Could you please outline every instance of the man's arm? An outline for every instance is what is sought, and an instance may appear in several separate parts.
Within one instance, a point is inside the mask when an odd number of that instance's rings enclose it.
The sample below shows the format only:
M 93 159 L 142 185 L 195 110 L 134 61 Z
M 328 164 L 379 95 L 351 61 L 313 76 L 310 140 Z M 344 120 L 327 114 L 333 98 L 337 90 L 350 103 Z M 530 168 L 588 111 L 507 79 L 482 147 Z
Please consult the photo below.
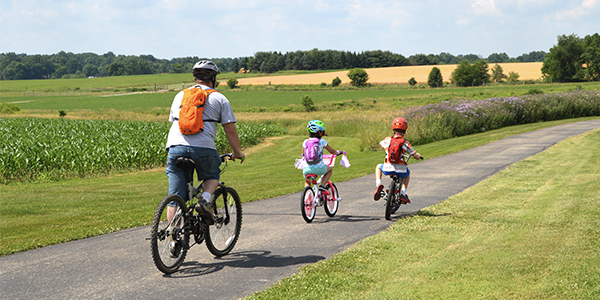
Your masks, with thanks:
M 240 146 L 239 137 L 236 128 L 235 123 L 231 122 L 230 123 L 222 124 L 225 133 L 228 141 L 233 150 L 233 160 L 238 159 L 236 158 L 242 159 L 242 163 L 245 156 L 244 152 L 243 154 Z

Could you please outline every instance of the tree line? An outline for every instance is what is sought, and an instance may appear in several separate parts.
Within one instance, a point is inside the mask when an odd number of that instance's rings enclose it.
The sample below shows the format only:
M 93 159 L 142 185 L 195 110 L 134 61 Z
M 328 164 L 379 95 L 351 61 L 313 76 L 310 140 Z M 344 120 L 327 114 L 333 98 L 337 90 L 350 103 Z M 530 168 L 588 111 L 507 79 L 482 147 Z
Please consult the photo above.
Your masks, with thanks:
M 558 36 L 558 41 L 545 56 L 541 70 L 544 82 L 563 82 L 596 81 L 600 81 L 600 35 L 596 33 L 592 35 L 588 35 L 583 38 L 579 38 L 576 34 Z M 509 82 L 514 82 L 518 80 L 519 75 L 510 71 L 508 75 L 504 74 L 501 66 L 496 64 L 492 69 L 491 77 L 488 71 L 488 63 L 494 63 L 492 59 L 487 60 L 480 60 L 473 63 L 466 60 L 461 61 L 453 72 L 450 79 L 451 83 L 457 86 L 477 86 L 492 82 L 502 82 L 505 80 Z
M 381 50 L 358 52 L 313 49 L 308 51 L 298 51 L 285 53 L 277 52 L 258 52 L 250 57 L 228 58 L 211 58 L 223 72 L 239 72 L 242 68 L 246 71 L 252 72 L 271 73 L 287 70 L 325 70 L 422 65 L 457 64 L 464 60 L 473 63 L 484 59 L 491 63 L 544 61 L 545 51 L 535 51 L 511 59 L 506 53 L 494 53 L 486 58 L 473 54 L 455 56 L 449 53 L 431 54 L 418 54 L 408 57 L 388 51 Z M 156 58 L 152 55 L 115 55 L 112 51 L 101 55 L 90 53 L 83 53 L 77 54 L 61 51 L 55 54 L 47 55 L 33 55 L 10 53 L 0 53 L 0 80 L 77 78 L 169 73 L 190 73 L 195 62 L 208 58 L 192 57 L 174 58 L 169 60 Z

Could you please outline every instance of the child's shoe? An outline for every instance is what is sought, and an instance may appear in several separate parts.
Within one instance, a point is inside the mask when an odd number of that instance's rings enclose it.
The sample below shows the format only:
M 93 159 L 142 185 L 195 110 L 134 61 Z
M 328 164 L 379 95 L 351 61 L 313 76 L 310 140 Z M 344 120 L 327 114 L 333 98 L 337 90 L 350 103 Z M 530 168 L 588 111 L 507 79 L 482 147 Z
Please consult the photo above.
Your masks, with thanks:
M 384 184 L 379 184 L 377 187 L 376 191 L 374 193 L 374 200 L 377 201 L 380 199 L 383 193 L 384 186 L 382 185 Z
M 406 204 L 411 203 L 408 197 L 408 195 L 400 195 L 400 201 L 404 204 Z

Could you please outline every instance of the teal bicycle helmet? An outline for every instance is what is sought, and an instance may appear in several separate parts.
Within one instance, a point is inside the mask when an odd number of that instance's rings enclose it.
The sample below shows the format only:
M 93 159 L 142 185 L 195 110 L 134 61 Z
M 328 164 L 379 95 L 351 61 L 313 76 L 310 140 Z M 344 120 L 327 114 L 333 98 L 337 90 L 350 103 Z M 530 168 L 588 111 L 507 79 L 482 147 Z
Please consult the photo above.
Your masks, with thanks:
M 319 120 L 311 120 L 310 122 L 309 120 L 307 127 L 307 131 L 311 133 L 317 133 L 320 131 L 325 132 L 325 126 L 323 122 Z

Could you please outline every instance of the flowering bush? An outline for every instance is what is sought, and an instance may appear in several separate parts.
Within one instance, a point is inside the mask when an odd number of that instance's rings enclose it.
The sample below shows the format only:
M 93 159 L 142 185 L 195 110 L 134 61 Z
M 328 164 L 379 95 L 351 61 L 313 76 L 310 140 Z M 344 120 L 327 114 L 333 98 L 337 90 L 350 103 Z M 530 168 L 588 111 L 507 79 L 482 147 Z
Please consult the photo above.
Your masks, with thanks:
M 408 111 L 405 116 L 410 125 L 406 138 L 415 145 L 423 144 L 450 138 L 467 135 L 514 125 L 544 121 L 548 121 L 589 116 L 600 116 L 600 91 L 589 91 L 577 90 L 569 92 L 553 94 L 537 94 L 514 97 L 493 98 L 482 100 L 447 101 L 415 108 Z

